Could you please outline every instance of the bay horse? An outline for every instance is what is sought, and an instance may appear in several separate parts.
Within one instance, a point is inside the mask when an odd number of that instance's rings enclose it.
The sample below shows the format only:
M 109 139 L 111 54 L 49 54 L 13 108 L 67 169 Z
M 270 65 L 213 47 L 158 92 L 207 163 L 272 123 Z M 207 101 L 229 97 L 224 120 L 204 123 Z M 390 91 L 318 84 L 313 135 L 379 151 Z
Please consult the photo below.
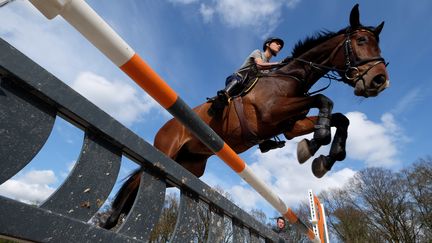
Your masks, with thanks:
M 297 43 L 293 50 L 292 55 L 282 67 L 268 74 L 261 76 L 253 89 L 242 97 L 238 97 L 225 108 L 221 116 L 211 117 L 208 112 L 211 103 L 205 103 L 193 109 L 236 153 L 241 153 L 264 140 L 282 134 L 288 139 L 314 132 L 312 140 L 304 139 L 298 144 L 297 155 L 299 162 L 303 163 L 315 154 L 319 147 L 331 143 L 331 134 L 330 127 L 337 127 L 328 156 L 321 155 L 312 161 L 312 171 L 315 176 L 320 178 L 330 169 L 336 161 L 341 161 L 346 157 L 345 146 L 349 121 L 342 113 L 332 113 L 333 102 L 323 94 L 308 95 L 308 91 L 319 79 L 331 71 L 339 75 L 339 80 L 353 87 L 355 96 L 374 97 L 390 85 L 385 63 L 379 47 L 379 35 L 385 22 L 375 27 L 364 26 L 360 23 L 358 4 L 350 11 L 349 26 L 337 32 L 322 32 Z M 157 133 L 154 142 L 154 146 L 198 177 L 203 175 L 207 159 L 214 154 L 177 120 L 172 118 Z M 108 219 L 100 224 L 103 228 L 111 228 L 116 224 L 120 214 L 129 212 L 137 192 L 142 171 L 137 169 L 123 185 L 113 202 Z M 311 108 L 319 108 L 318 116 L 307 116 Z M 234 107 L 235 102 L 239 104 L 241 109 Z

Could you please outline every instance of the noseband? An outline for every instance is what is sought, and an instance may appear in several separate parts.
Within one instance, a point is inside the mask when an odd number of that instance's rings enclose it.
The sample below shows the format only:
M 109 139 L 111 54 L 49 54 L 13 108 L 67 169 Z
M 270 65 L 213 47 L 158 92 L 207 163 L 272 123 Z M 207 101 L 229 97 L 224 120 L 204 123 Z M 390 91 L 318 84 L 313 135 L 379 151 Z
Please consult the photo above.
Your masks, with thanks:
M 362 31 L 369 32 L 375 35 L 374 33 L 368 30 L 364 29 L 357 30 L 351 31 L 345 34 L 346 37 L 343 46 L 344 44 L 345 65 L 344 76 L 347 80 L 352 81 L 355 85 L 360 79 L 364 81 L 363 77 L 374 67 L 379 64 L 384 63 L 386 67 L 388 65 L 383 57 L 379 56 L 365 59 L 359 59 L 355 56 L 353 51 L 352 42 L 350 36 L 357 32 Z M 361 73 L 358 67 L 371 62 L 375 62 L 373 64 Z M 342 71 L 340 70 L 333 70 L 336 71 Z

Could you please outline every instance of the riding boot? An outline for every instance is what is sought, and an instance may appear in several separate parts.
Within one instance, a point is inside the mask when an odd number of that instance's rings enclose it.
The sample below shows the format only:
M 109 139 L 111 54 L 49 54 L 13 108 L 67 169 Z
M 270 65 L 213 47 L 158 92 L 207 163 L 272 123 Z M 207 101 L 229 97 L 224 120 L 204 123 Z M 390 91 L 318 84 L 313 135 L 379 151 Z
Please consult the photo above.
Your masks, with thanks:
M 262 153 L 268 152 L 270 150 L 278 148 L 281 148 L 285 146 L 285 141 L 278 141 L 272 140 L 268 139 L 270 140 L 265 140 L 265 141 L 259 144 L 259 148 Z
M 226 85 L 226 86 L 223 90 L 219 90 L 217 93 L 218 98 L 226 105 L 228 105 L 230 99 L 233 92 L 239 83 L 239 81 L 234 79 Z
M 228 83 L 224 89 L 217 92 L 217 96 L 212 98 L 208 98 L 208 102 L 212 103 L 208 111 L 207 112 L 209 116 L 213 117 L 217 117 L 222 114 L 223 111 L 225 107 L 229 104 L 229 100 L 234 90 L 240 82 L 239 81 L 235 79 Z

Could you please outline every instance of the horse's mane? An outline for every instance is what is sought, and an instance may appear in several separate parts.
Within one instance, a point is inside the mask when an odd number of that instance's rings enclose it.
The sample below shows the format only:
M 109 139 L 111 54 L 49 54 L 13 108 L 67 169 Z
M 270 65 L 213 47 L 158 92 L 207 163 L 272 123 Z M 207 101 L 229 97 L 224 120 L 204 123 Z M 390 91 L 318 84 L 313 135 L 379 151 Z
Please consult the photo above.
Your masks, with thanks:
M 347 27 L 345 28 L 340 30 L 336 32 L 329 31 L 327 30 L 323 30 L 319 31 L 313 35 L 307 37 L 303 40 L 298 41 L 295 45 L 292 51 L 292 57 L 299 57 L 303 54 L 316 46 L 321 44 L 330 39 L 340 34 L 346 33 L 349 28 L 351 27 Z M 372 31 L 374 30 L 374 27 L 366 26 L 359 27 L 360 28 L 366 29 Z M 379 41 L 378 35 L 377 37 L 376 35 L 377 41 Z
M 347 28 L 346 28 L 336 32 L 326 30 L 322 30 L 317 32 L 311 36 L 306 37 L 304 40 L 301 40 L 296 43 L 292 51 L 292 57 L 298 57 L 318 45 L 340 34 L 345 32 Z

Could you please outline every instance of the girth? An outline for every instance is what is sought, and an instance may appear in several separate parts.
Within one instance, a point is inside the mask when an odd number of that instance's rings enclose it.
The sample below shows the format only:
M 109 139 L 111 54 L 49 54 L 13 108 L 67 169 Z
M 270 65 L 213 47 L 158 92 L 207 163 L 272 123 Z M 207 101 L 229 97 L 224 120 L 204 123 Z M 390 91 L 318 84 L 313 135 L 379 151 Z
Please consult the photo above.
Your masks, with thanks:
M 243 105 L 243 100 L 241 96 L 235 98 L 231 101 L 233 101 L 236 113 L 239 120 L 241 131 L 241 135 L 244 140 L 245 140 L 247 146 L 253 146 L 261 142 L 262 140 L 258 138 L 258 136 L 250 129 L 249 124 L 245 116 Z

